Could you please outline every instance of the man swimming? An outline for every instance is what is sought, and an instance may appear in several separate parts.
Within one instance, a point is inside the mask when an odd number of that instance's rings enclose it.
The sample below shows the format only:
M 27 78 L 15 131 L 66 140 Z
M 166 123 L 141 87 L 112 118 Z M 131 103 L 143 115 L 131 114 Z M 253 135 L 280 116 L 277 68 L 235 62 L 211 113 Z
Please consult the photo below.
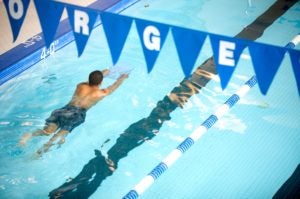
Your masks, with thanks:
M 78 84 L 76 89 L 70 102 L 65 106 L 59 109 L 53 111 L 48 119 L 46 119 L 45 127 L 43 129 L 38 129 L 32 133 L 28 133 L 24 134 L 20 141 L 20 145 L 25 145 L 29 139 L 35 136 L 40 136 L 49 135 L 54 133 L 59 130 L 42 148 L 37 151 L 38 155 L 48 151 L 55 141 L 59 138 L 58 144 L 61 145 L 65 142 L 65 136 L 69 133 L 76 127 L 83 123 L 85 120 L 87 110 L 93 106 L 102 99 L 110 94 L 117 89 L 128 76 L 127 74 L 123 74 L 110 86 L 105 89 L 100 89 L 103 78 L 109 74 L 109 70 L 106 70 L 101 71 L 95 70 L 89 74 L 89 81 Z

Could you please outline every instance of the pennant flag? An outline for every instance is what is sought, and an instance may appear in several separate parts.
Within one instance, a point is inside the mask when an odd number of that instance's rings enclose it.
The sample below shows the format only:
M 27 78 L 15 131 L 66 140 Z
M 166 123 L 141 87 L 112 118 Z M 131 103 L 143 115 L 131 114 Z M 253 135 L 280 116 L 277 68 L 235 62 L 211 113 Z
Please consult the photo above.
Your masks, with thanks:
M 64 7 L 65 6 L 61 4 L 51 0 L 34 0 L 35 5 L 38 15 L 43 33 L 46 46 L 47 47 L 49 47 L 53 40 L 63 11 Z
M 223 90 L 224 90 L 229 82 L 234 71 L 238 63 L 240 56 L 242 52 L 246 46 L 246 43 L 242 41 L 235 38 L 233 38 L 212 34 L 210 34 L 210 38 L 213 52 L 214 61 L 216 65 L 217 69 L 221 82 L 221 86 Z
M 290 58 L 292 63 L 294 74 L 295 76 L 298 89 L 299 96 L 300 94 L 300 51 L 298 50 L 289 49 L 288 52 L 289 50 Z
M 133 19 L 129 17 L 122 16 L 115 14 L 104 12 L 100 14 L 102 20 L 103 26 L 103 27 L 111 53 L 112 59 L 114 65 L 116 64 L 119 58 L 125 43 L 127 37 L 130 30 Z
M 78 58 L 83 53 L 84 49 L 93 29 L 96 19 L 98 15 L 97 13 L 90 10 L 87 13 L 86 9 L 75 6 L 68 5 L 66 7 L 69 19 L 73 32 L 77 48 L 78 54 Z
M 186 29 L 185 28 L 173 27 L 172 30 L 173 37 L 176 47 L 183 71 L 186 77 L 189 76 L 195 64 L 197 58 L 199 54 L 204 42 L 207 35 L 207 34 L 202 32 Z
M 167 34 L 168 34 L 169 26 L 158 23 L 143 20 L 137 19 L 135 19 L 138 33 L 140 40 L 142 44 L 143 50 L 147 65 L 148 72 L 151 72 L 152 69 L 158 56 L 161 49 L 165 41 Z
M 281 63 L 283 59 L 283 57 L 286 51 L 284 48 L 277 47 L 268 45 L 251 42 L 250 44 L 249 42 L 249 51 L 252 58 L 252 61 L 257 78 L 260 90 L 265 96 L 267 92 Z
M 25 17 L 29 6 L 30 0 L 4 0 L 4 3 L 8 16 L 12 31 L 13 35 L 13 42 L 15 42 L 18 36 Z

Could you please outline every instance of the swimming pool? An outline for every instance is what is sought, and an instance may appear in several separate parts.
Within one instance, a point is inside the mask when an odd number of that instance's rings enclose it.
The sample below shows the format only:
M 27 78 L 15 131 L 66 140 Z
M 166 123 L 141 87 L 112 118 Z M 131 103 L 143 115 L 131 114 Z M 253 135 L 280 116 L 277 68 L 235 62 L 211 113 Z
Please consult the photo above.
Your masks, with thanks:
M 128 79 L 114 94 L 105 99 L 87 113 L 86 122 L 74 130 L 66 139 L 66 143 L 59 150 L 55 148 L 38 160 L 32 160 L 31 155 L 47 141 L 49 137 L 36 138 L 29 142 L 27 147 L 23 149 L 15 146 L 22 134 L 43 126 L 44 121 L 53 109 L 63 106 L 68 102 L 77 83 L 85 80 L 90 71 L 104 68 L 111 65 L 110 55 L 102 28 L 95 29 L 81 58 L 75 58 L 77 54 L 74 42 L 0 87 L 0 109 L 2 113 L 0 121 L 1 136 L 0 193 L 1 198 L 46 198 L 49 193 L 60 193 L 66 197 L 71 197 L 75 194 L 92 198 L 121 198 L 174 148 L 247 80 L 254 74 L 251 61 L 245 58 L 240 60 L 238 67 L 227 89 L 222 91 L 218 80 L 212 80 L 182 108 L 170 107 L 166 108 L 164 97 L 183 80 L 183 76 L 172 39 L 168 36 L 163 49 L 152 72 L 148 75 L 136 29 L 132 28 L 120 58 L 120 64 L 133 66 L 134 68 Z M 300 106 L 299 99 L 288 56 L 286 56 L 270 89 L 267 96 L 263 96 L 256 87 L 222 119 L 143 195 L 143 198 L 270 198 L 291 174 L 299 163 L 300 157 L 298 150 L 299 146 L 300 113 L 296 111 Z M 196 1 L 192 2 L 180 1 L 175 4 L 169 0 L 161 1 L 149 0 L 140 2 L 124 11 L 122 14 L 230 36 L 234 36 L 275 2 L 270 0 L 262 2 L 254 1 Z M 265 31 L 258 41 L 283 46 L 299 32 L 299 2 Z M 112 175 L 102 176 L 101 158 L 95 156 L 95 150 L 126 157 L 120 159 L 117 170 Z M 144 142 L 126 155 L 119 150 L 133 147 L 135 143 L 121 142 L 131 131 L 141 136 L 151 136 L 159 131 L 153 139 Z M 197 67 L 212 55 L 210 44 L 207 40 L 197 61 Z M 156 114 L 165 120 L 161 127 L 150 119 Z M 170 119 L 167 113 L 159 111 L 160 106 L 170 110 Z M 113 80 L 105 79 L 104 86 L 109 85 Z M 228 6 L 236 8 L 229 13 Z M 110 139 L 101 149 L 102 143 Z

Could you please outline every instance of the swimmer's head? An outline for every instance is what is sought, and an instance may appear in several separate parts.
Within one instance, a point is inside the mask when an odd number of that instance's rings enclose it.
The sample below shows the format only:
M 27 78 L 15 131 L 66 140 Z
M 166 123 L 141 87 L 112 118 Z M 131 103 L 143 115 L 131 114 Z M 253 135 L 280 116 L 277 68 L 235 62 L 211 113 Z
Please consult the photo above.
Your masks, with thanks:
M 97 70 L 92 72 L 89 75 L 89 85 L 92 86 L 97 86 L 101 84 L 103 79 L 103 75 L 101 71 Z

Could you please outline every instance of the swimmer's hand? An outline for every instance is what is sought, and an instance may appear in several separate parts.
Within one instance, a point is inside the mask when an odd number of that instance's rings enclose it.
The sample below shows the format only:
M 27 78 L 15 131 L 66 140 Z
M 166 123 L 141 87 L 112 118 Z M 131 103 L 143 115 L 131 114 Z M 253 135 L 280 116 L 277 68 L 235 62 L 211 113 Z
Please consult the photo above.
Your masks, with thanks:
M 101 71 L 104 77 L 106 77 L 110 72 L 110 70 L 109 69 L 105 69 Z

